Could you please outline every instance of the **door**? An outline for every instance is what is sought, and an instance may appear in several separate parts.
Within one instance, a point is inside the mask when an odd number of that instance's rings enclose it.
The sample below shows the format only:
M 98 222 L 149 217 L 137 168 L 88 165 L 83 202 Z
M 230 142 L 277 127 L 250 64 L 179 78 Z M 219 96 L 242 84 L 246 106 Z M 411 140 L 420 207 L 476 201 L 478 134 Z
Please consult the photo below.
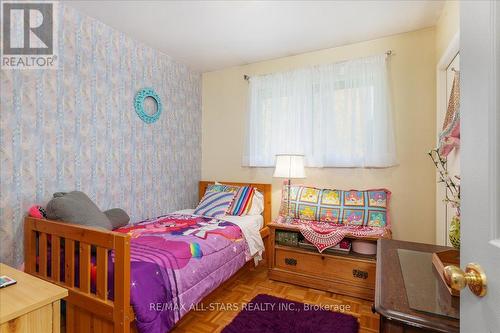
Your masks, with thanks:
M 486 296 L 481 298 L 472 294 L 468 288 L 461 291 L 461 332 L 471 333 L 500 332 L 500 159 L 500 128 L 499 124 L 500 72 L 500 3 L 495 1 L 461 1 L 460 37 L 461 79 L 461 160 L 462 190 L 461 262 L 462 268 L 469 263 L 476 263 L 482 266 L 487 276 L 488 289 Z

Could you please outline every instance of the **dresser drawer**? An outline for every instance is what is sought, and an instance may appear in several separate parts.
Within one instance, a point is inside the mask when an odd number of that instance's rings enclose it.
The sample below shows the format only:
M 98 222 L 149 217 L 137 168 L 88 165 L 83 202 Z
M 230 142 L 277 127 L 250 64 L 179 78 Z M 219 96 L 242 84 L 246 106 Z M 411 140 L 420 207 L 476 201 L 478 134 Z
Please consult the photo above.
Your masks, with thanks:
M 276 267 L 284 270 L 301 273 L 314 275 L 320 278 L 330 278 L 341 281 L 345 283 L 371 288 L 375 288 L 375 276 L 376 266 L 375 262 L 339 257 L 328 255 L 324 255 L 313 253 L 306 253 L 302 251 L 297 251 L 279 248 L 275 248 L 275 263 Z

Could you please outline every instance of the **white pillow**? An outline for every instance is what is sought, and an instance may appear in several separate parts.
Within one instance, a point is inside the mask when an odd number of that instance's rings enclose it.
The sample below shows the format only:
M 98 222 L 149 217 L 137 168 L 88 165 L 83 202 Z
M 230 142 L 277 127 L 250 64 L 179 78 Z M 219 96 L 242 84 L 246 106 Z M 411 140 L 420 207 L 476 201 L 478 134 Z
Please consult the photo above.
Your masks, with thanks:
M 252 199 L 252 203 L 250 208 L 246 215 L 261 215 L 264 209 L 264 198 L 262 193 L 257 190 L 255 190 L 254 195 Z

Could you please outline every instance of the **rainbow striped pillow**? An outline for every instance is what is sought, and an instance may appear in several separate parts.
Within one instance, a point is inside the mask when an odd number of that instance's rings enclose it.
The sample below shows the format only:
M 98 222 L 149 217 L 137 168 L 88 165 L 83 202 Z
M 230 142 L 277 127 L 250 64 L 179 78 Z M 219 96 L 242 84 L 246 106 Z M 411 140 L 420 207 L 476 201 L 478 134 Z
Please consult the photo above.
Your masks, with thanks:
M 236 192 L 217 192 L 207 191 L 195 210 L 193 214 L 208 217 L 218 218 L 223 216 L 226 214 L 232 203 Z
M 251 206 L 255 191 L 255 188 L 248 186 L 241 186 L 238 190 L 230 207 L 228 211 L 228 215 L 239 216 L 243 216 L 247 214 Z

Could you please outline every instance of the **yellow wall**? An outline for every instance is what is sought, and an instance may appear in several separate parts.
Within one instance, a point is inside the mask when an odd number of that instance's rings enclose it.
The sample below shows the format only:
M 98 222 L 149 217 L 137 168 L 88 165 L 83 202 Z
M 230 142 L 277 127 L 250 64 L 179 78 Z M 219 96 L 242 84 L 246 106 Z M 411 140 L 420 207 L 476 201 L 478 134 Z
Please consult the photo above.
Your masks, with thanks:
M 295 68 L 334 62 L 382 53 L 390 49 L 395 53 L 390 60 L 396 133 L 400 165 L 388 169 L 316 168 L 306 169 L 307 178 L 300 182 L 311 185 L 347 189 L 355 188 L 360 189 L 386 187 L 392 191 L 391 214 L 394 238 L 399 239 L 433 243 L 435 239 L 435 172 L 426 152 L 435 145 L 435 124 L 436 120 L 435 105 L 435 28 L 416 31 L 365 42 L 216 71 L 203 74 L 202 103 L 202 179 L 209 180 L 244 181 L 273 183 L 273 218 L 277 215 L 281 186 L 280 180 L 272 178 L 273 168 L 251 168 L 241 167 L 247 112 L 246 108 L 248 84 L 243 78 L 244 74 L 255 75 L 289 70 Z
M 450 42 L 455 35 L 459 30 L 459 24 L 460 19 L 459 12 L 459 8 L 460 6 L 459 1 L 446 1 L 441 14 L 436 25 L 436 62 L 438 62 L 446 50 Z

